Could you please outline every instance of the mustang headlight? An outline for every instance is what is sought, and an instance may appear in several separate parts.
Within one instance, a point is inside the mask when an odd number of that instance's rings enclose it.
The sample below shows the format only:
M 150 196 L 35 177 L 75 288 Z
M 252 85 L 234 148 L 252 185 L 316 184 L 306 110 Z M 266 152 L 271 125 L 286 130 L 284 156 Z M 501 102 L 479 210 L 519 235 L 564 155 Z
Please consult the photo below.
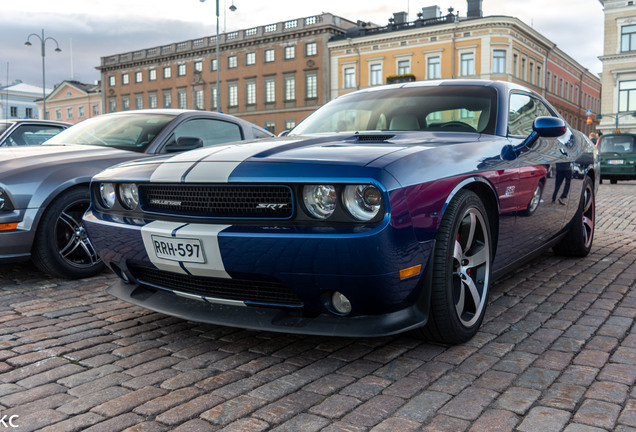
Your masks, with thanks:
M 3 210 L 13 210 L 9 197 L 6 191 L 2 188 L 0 188 L 0 211 Z
M 139 198 L 137 185 L 133 183 L 127 183 L 119 185 L 120 198 L 123 205 L 125 207 L 129 210 L 136 208 L 139 203 Z
M 101 199 L 101 203 L 105 208 L 110 209 L 114 206 L 116 199 L 115 185 L 112 183 L 101 183 L 99 186 L 99 194 Z
M 345 187 L 343 197 L 343 201 L 350 214 L 356 219 L 362 221 L 368 221 L 376 217 L 381 207 L 382 201 L 382 196 L 380 191 L 375 187 L 371 185 L 350 185 Z
M 336 206 L 337 198 L 335 187 L 332 185 L 305 185 L 303 188 L 303 198 L 305 206 L 311 215 L 319 219 L 326 219 L 333 214 Z

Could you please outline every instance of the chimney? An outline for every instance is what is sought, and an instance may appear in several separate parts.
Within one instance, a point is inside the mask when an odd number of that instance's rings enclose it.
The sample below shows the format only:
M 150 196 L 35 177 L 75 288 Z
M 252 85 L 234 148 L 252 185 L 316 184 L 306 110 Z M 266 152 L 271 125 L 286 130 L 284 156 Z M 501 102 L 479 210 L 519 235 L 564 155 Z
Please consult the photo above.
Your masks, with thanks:
M 395 24 L 403 24 L 407 22 L 407 13 L 405 12 L 396 12 L 398 13 L 393 13 L 393 19 Z
M 467 0 L 468 5 L 467 16 L 469 18 L 479 18 L 483 17 L 482 6 L 482 0 Z

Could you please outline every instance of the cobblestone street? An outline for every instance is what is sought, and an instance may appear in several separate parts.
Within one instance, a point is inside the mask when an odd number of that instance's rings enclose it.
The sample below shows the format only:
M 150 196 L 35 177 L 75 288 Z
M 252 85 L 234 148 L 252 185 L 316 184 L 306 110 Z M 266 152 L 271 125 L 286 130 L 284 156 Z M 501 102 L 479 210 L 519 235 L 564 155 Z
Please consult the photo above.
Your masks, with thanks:
M 407 334 L 377 339 L 361 339 L 303 336 L 251 331 L 188 322 L 129 305 L 104 293 L 114 277 L 107 273 L 91 279 L 74 281 L 47 278 L 30 264 L 0 265 L 0 417 L 19 426 L 18 431 L 290 431 L 387 431 L 499 431 L 636 432 L 636 218 L 636 182 L 602 183 L 597 199 L 596 231 L 592 253 L 582 260 L 557 257 L 551 251 L 493 285 L 485 323 L 475 338 L 462 346 L 448 347 L 426 343 Z

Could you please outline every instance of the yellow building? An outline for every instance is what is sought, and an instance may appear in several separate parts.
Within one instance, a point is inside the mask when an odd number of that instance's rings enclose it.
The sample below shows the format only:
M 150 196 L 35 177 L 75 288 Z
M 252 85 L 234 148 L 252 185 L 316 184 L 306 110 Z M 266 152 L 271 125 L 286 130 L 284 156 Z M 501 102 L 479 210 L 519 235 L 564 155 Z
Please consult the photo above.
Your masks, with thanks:
M 599 130 L 605 133 L 619 130 L 623 132 L 636 132 L 636 119 L 633 115 L 636 111 L 636 2 L 624 0 L 599 0 L 604 7 L 605 20 L 604 33 L 604 52 L 601 58 L 603 64 L 601 108 L 602 119 L 599 126 Z
M 460 17 L 450 9 L 446 15 L 439 14 L 439 8 L 430 17 L 430 8 L 424 8 L 414 22 L 406 22 L 406 13 L 396 13 L 386 27 L 365 26 L 363 22 L 343 35 L 334 37 L 328 44 L 331 60 L 330 72 L 331 98 L 359 89 L 395 82 L 438 79 L 469 78 L 503 80 L 522 84 L 545 96 L 572 126 L 583 131 L 594 130 L 594 124 L 587 124 L 586 110 L 598 111 L 600 103 L 600 79 L 562 51 L 552 42 L 531 27 L 514 17 L 502 16 L 482 17 L 481 1 L 468 1 L 468 17 Z

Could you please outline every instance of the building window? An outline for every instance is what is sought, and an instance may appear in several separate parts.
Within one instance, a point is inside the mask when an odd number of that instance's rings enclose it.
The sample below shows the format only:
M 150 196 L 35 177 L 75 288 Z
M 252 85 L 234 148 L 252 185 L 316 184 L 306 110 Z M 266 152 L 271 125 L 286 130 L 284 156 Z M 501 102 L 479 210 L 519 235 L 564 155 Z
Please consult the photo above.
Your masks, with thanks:
M 288 119 L 290 120 L 285 120 L 284 126 L 284 130 L 290 130 L 294 128 L 296 124 L 296 121 L 292 119 Z
M 130 109 L 130 100 L 128 95 L 124 95 L 123 97 L 122 95 L 122 110 L 124 110 L 125 111 Z
M 305 48 L 305 55 L 309 57 L 310 56 L 316 56 L 317 54 L 317 42 L 309 42 L 311 43 L 306 43 Z
M 186 65 L 184 62 L 183 64 L 179 64 L 177 67 L 177 76 L 185 76 L 186 74 Z
M 397 74 L 400 75 L 404 75 L 409 74 L 411 73 L 411 69 L 410 60 L 399 60 L 397 66 Z
M 523 58 L 522 56 L 521 63 L 521 79 L 525 81 L 527 80 L 526 62 L 526 58 Z
M 73 118 L 73 108 L 67 108 L 67 118 L 68 120 L 72 120 Z
M 315 73 L 310 73 L 306 75 L 306 99 L 313 99 L 317 98 L 317 91 L 318 93 L 317 84 L 317 74 Z
M 163 107 L 166 108 L 172 108 L 172 98 L 171 91 L 169 90 L 165 90 L 163 93 Z
M 230 69 L 237 68 L 238 64 L 236 55 L 232 55 L 234 56 L 228 56 L 227 59 L 228 63 L 227 64 L 228 69 Z
M 202 89 L 198 89 L 194 91 L 194 99 L 195 109 L 200 110 L 204 110 L 204 92 Z
M 135 83 L 141 83 L 143 80 L 143 73 L 142 71 L 138 71 L 136 72 L 135 73 Z
M 625 112 L 636 111 L 636 81 L 623 81 L 619 83 L 619 96 L 618 100 L 619 112 Z
M 435 56 L 427 58 L 427 79 L 441 79 L 441 56 Z
M 275 60 L 275 50 L 273 49 L 266 49 L 264 53 L 265 54 L 264 61 L 267 63 L 276 61 Z
M 31 108 L 25 108 L 26 118 L 33 118 L 33 109 Z
M 212 109 L 215 110 L 219 110 L 218 105 L 217 90 L 215 85 L 212 89 L 211 94 L 211 101 Z
M 143 109 L 143 95 L 141 94 L 135 94 L 135 109 Z
M 287 101 L 293 101 L 296 99 L 295 94 L 296 89 L 295 88 L 295 77 L 293 76 L 286 76 L 284 79 L 284 100 Z
M 80 118 L 80 119 L 85 117 L 85 110 L 84 106 L 79 106 L 78 109 L 78 118 Z
M 246 54 L 246 59 L 245 61 L 246 65 L 255 65 L 256 63 L 256 53 L 254 52 L 249 52 L 247 53 Z
M 92 115 L 95 116 L 99 115 L 99 106 L 97 105 L 93 105 L 92 108 Z
M 200 61 L 195 61 L 193 65 L 194 72 L 199 73 L 201 73 L 203 70 L 203 62 L 199 60 Z
M 109 87 L 113 87 L 116 86 L 116 77 L 114 76 L 109 76 L 108 83 L 109 83 Z
M 348 67 L 344 69 L 344 83 L 343 88 L 355 88 L 356 86 L 356 75 L 355 68 L 353 67 Z
M 217 59 L 215 58 L 210 60 L 210 70 L 212 71 L 216 71 L 217 69 Z
M 534 62 L 530 61 L 529 64 L 529 70 L 528 77 L 529 75 L 529 80 L 533 85 L 535 81 L 534 72 Z
M 228 83 L 228 106 L 231 107 L 237 107 L 238 105 L 238 86 L 236 82 L 232 83 Z
M 377 63 L 375 64 L 370 65 L 370 85 L 381 85 L 383 84 L 382 75 L 382 64 Z
M 513 54 L 513 69 L 512 73 L 514 76 L 518 76 L 518 54 Z
M 502 74 L 506 72 L 506 50 L 493 50 L 493 59 L 492 72 Z
M 149 81 L 155 81 L 157 78 L 157 73 L 156 69 L 152 68 L 153 69 L 149 69 L 148 73 L 148 77 Z
M 122 85 L 128 85 L 129 83 L 129 74 L 127 73 L 123 73 L 121 77 L 122 79 Z
M 558 77 L 555 73 L 553 76 L 553 87 L 552 89 L 553 93 L 557 94 L 558 90 Z
M 157 94 L 153 92 L 151 93 L 149 93 L 148 98 L 149 104 L 149 108 L 154 109 L 156 109 L 158 106 L 157 98 Z
M 115 112 L 116 110 L 116 100 L 113 96 L 112 98 L 109 98 L 109 105 L 108 103 L 109 112 Z M 61 114 L 60 112 L 60 116 L 59 120 L 61 120 Z
M 536 84 L 539 86 L 543 85 L 542 84 L 542 67 L 539 65 L 537 65 L 536 70 Z
M 475 68 L 474 53 L 463 53 L 460 57 L 460 68 L 461 66 L 460 75 L 463 76 L 470 76 L 475 75 Z
M 257 96 L 256 95 L 256 83 L 253 81 L 248 81 L 246 84 L 246 105 L 255 105 Z
M 163 78 L 166 79 L 170 79 L 171 77 L 171 67 L 169 66 L 167 66 L 163 68 Z
M 562 97 L 563 97 L 563 80 L 561 77 L 559 80 L 558 91 L 558 95 Z
M 265 80 L 265 103 L 275 103 L 275 80 L 273 79 L 269 79 Z
M 264 125 L 265 129 L 269 131 L 270 133 L 275 134 L 275 121 L 265 121 Z
M 180 109 L 186 109 L 187 107 L 187 96 L 186 89 L 184 88 L 180 88 L 178 89 L 177 90 L 177 108 Z
M 627 25 L 621 27 L 621 52 L 636 51 L 636 25 Z
M 294 59 L 295 57 L 295 46 L 286 46 L 284 49 L 284 59 L 287 60 Z
M 55 116 L 56 120 L 61 121 L 62 119 L 61 109 L 56 109 L 55 114 Z

